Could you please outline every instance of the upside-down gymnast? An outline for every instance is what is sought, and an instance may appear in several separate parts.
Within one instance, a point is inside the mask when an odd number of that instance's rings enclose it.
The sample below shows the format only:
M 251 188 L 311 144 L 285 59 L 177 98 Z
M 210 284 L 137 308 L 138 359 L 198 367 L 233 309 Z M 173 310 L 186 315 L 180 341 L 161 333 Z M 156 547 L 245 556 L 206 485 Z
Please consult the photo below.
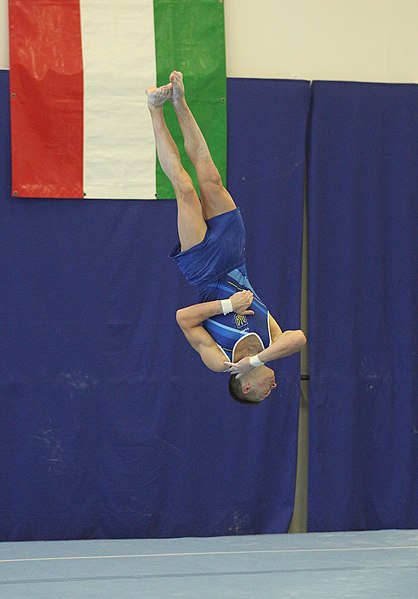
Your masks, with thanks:
M 248 278 L 245 261 L 245 229 L 239 209 L 223 184 L 204 138 L 186 102 L 182 73 L 173 70 L 168 84 L 158 88 L 152 87 L 146 90 L 159 161 L 175 192 L 177 202 L 179 242 L 170 254 L 186 278 L 197 290 L 199 303 L 177 310 L 176 319 L 188 342 L 199 354 L 205 365 L 212 371 L 230 373 L 229 390 L 232 397 L 241 402 L 259 403 L 267 397 L 276 385 L 274 371 L 264 364 L 300 351 L 307 341 L 301 330 L 283 332 L 253 289 Z M 182 166 L 178 149 L 167 127 L 162 108 L 167 100 L 172 103 L 182 131 L 186 151 L 196 170 L 200 192 L 200 200 L 195 190 L 191 178 Z

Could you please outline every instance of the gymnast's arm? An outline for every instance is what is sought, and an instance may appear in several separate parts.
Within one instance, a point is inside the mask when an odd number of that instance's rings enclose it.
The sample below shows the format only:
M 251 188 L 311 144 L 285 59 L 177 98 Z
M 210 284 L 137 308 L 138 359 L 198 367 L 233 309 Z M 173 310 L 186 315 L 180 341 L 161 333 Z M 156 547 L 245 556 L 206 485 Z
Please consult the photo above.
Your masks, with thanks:
M 224 363 L 225 359 L 225 356 L 208 332 L 200 324 L 192 327 L 183 326 L 177 316 L 177 321 L 187 340 L 190 344 L 199 354 L 204 364 L 211 370 L 215 372 L 224 372 L 226 368 Z
M 257 357 L 260 362 L 264 364 L 279 359 L 284 358 L 300 351 L 306 343 L 306 338 L 304 334 L 301 330 L 291 330 L 283 332 L 273 317 L 269 314 L 269 323 L 272 342 L 270 346 L 258 353 L 257 356 L 246 357 L 234 364 L 230 362 L 225 362 L 228 371 L 232 374 L 237 374 L 237 378 L 239 378 L 251 370 L 255 367 L 250 362 L 250 358 Z
M 222 314 L 222 309 L 220 300 L 213 301 L 194 305 L 178 310 L 176 314 L 176 320 L 190 345 L 198 352 L 205 365 L 211 370 L 217 372 L 221 372 L 225 371 L 225 367 L 224 363 L 225 357 L 213 339 L 201 324 L 206 319 L 218 314 Z
M 225 371 L 225 356 L 211 336 L 202 325 L 203 321 L 211 317 L 219 314 L 223 314 L 223 307 L 220 299 L 197 304 L 177 310 L 176 319 L 186 338 L 190 344 L 200 355 L 202 360 L 208 368 L 216 372 L 221 372 Z M 253 314 L 253 311 L 248 309 L 252 302 L 253 296 L 252 292 L 248 291 L 242 291 L 234 294 L 229 298 L 233 311 L 239 314 Z
M 306 343 L 306 338 L 304 334 L 301 330 L 292 330 L 283 332 L 278 324 L 273 317 L 269 313 L 269 325 L 272 342 L 269 347 L 258 354 L 260 360 L 265 362 L 286 357 L 301 350 Z

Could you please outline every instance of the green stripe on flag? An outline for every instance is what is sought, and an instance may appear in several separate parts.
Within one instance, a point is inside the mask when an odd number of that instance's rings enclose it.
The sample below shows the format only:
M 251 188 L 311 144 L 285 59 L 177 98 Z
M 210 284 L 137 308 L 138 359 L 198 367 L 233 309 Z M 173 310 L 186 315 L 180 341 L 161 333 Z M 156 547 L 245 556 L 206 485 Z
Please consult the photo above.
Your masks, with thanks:
M 157 77 L 157 86 L 168 83 L 170 71 L 176 70 L 183 71 L 187 101 L 205 137 L 214 161 L 217 166 L 223 181 L 226 185 L 226 134 L 227 128 L 226 105 L 226 71 L 224 21 L 224 9 L 222 0 L 154 0 L 154 13 Z M 172 105 L 167 102 L 164 108 L 167 124 L 175 141 L 179 148 L 183 165 L 192 177 L 196 188 L 198 188 L 195 172 L 184 150 L 183 139 Z M 156 180 L 158 199 L 175 198 L 172 186 L 157 161 Z

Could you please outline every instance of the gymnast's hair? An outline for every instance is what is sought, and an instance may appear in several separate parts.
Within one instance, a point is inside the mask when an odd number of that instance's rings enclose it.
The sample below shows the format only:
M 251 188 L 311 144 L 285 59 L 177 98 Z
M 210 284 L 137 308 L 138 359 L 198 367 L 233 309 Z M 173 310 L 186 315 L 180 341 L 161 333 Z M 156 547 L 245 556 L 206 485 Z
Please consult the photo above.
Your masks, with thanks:
M 235 400 L 240 403 L 248 405 L 252 405 L 254 406 L 259 405 L 260 401 L 254 401 L 248 398 L 248 395 L 244 394 L 242 391 L 241 383 L 239 381 L 236 374 L 231 374 L 228 385 L 230 396 Z

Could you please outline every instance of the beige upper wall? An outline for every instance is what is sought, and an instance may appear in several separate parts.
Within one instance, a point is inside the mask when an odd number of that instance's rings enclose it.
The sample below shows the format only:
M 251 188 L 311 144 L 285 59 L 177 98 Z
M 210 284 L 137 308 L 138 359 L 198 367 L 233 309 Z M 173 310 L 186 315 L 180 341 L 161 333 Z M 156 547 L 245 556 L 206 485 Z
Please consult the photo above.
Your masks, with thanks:
M 228 77 L 250 77 L 345 80 L 418 83 L 418 0 L 224 0 L 226 19 L 227 65 Z
M 292 78 L 313 80 L 319 79 L 418 83 L 418 0 L 224 0 L 225 10 L 227 73 L 229 77 Z M 9 68 L 7 0 L 0 0 L 0 68 Z

